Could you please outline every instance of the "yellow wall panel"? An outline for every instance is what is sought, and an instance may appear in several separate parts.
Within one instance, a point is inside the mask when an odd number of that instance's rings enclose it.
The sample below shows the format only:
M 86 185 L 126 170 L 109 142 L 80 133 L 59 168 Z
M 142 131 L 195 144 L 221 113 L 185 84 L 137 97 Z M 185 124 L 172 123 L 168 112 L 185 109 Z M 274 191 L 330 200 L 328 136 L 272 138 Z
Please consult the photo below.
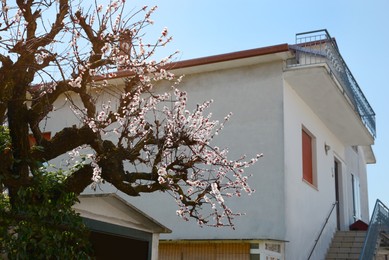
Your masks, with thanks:
M 159 260 L 250 260 L 250 243 L 221 243 L 212 242 L 208 243 L 188 242 L 161 242 L 159 248 Z

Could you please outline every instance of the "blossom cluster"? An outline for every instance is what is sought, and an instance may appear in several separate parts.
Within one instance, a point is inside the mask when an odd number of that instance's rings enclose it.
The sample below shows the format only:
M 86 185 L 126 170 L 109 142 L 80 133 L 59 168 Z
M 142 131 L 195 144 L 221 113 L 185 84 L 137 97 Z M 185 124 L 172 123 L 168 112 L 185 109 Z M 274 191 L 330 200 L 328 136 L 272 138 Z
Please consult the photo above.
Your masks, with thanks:
M 108 79 L 116 74 L 117 69 L 124 70 L 135 73 L 142 76 L 142 80 L 146 83 L 150 80 L 147 73 L 155 73 L 155 79 L 172 79 L 172 74 L 162 68 L 176 53 L 170 55 L 158 63 L 151 59 L 158 47 L 164 46 L 173 39 L 168 34 L 168 30 L 165 26 L 154 43 L 145 43 L 142 31 L 145 27 L 153 23 L 151 16 L 157 7 L 149 8 L 145 6 L 130 17 L 134 17 L 145 10 L 144 18 L 140 21 L 129 24 L 123 16 L 124 1 L 111 1 L 105 10 L 102 5 L 97 5 L 94 11 L 90 14 L 82 14 L 81 9 L 71 16 L 74 22 L 74 28 L 67 28 L 73 37 L 68 46 L 73 50 L 67 54 L 77 59 L 84 66 L 72 67 L 69 86 L 79 88 L 82 84 L 82 79 L 92 75 L 100 75 L 104 76 Z M 89 44 L 93 49 L 93 55 L 99 56 L 104 61 L 103 66 L 96 66 L 83 58 L 88 56 L 80 50 L 86 48 Z M 85 26 L 90 30 L 98 32 L 93 38 L 85 31 Z M 102 30 L 100 29 L 110 27 L 109 31 Z M 97 85 L 102 83 L 97 83 L 92 80 L 92 84 Z M 103 82 L 104 87 L 108 82 Z M 98 19 L 99 23 L 93 22 Z M 89 42 L 85 40 L 89 38 Z
M 111 131 L 116 137 L 117 145 L 131 151 L 137 147 L 141 146 L 139 158 L 132 161 L 127 161 L 127 167 L 132 170 L 139 168 L 152 170 L 157 168 L 157 175 L 145 183 L 149 185 L 156 183 L 173 195 L 179 207 L 177 214 L 187 221 L 191 217 L 196 218 L 201 225 L 232 226 L 234 217 L 241 215 L 231 211 L 227 205 L 227 199 L 234 196 L 239 197 L 244 193 L 250 194 L 255 191 L 248 184 L 249 176 L 245 174 L 245 169 L 256 163 L 262 155 L 258 154 L 254 158 L 247 160 L 244 155 L 236 160 L 228 159 L 228 149 L 223 149 L 213 145 L 213 140 L 222 130 L 231 117 L 231 113 L 226 116 L 222 122 L 212 119 L 212 114 L 207 112 L 213 102 L 212 100 L 199 104 L 191 112 L 188 108 L 188 94 L 172 86 L 172 91 L 162 94 L 150 93 L 149 88 L 142 85 L 142 81 L 138 81 L 139 85 L 131 91 L 121 94 L 116 107 L 110 102 L 103 103 L 101 111 L 96 111 L 96 116 L 92 118 L 85 117 L 85 122 L 95 132 L 104 136 Z M 100 174 L 100 169 L 97 162 L 94 168 L 94 180 L 101 181 Z M 133 186 L 142 185 L 142 182 L 135 182 Z M 151 79 L 152 74 L 148 74 Z
M 235 160 L 229 160 L 227 156 L 229 151 L 212 145 L 212 140 L 223 128 L 226 122 L 230 120 L 231 114 L 227 115 L 222 123 L 211 119 L 212 114 L 205 114 L 205 110 L 211 105 L 212 101 L 201 103 L 192 111 L 187 110 L 187 93 L 174 89 L 174 107 L 165 106 L 162 111 L 164 120 L 163 131 L 164 138 L 159 139 L 164 139 L 163 160 L 158 171 L 158 182 L 170 188 L 179 206 L 177 214 L 185 219 L 192 217 L 196 218 L 200 224 L 209 224 L 217 226 L 233 226 L 233 217 L 241 214 L 232 212 L 228 207 L 224 198 L 235 196 L 240 197 L 242 192 L 250 194 L 255 191 L 248 185 L 248 176 L 244 172 L 246 168 L 256 163 L 262 155 L 258 154 L 252 159 L 245 161 L 245 156 Z M 199 213 L 198 208 L 192 205 L 193 201 L 201 206 L 203 212 Z M 183 170 L 186 178 L 180 178 Z M 206 205 L 210 206 L 208 210 L 204 209 Z

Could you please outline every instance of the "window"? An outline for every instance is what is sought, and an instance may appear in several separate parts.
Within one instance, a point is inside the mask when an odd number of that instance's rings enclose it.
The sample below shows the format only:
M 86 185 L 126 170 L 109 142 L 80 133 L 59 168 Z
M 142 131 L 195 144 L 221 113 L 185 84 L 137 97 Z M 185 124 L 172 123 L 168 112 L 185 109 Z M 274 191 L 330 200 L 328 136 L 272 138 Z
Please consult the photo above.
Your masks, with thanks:
M 250 254 L 250 260 L 260 260 L 260 254 Z
M 311 134 L 307 131 L 303 129 L 302 130 L 302 162 L 303 180 L 313 185 L 315 185 L 314 164 L 314 139 Z
M 250 260 L 277 260 L 284 259 L 284 246 L 283 244 L 272 241 L 261 241 L 263 242 L 259 242 L 250 244 Z

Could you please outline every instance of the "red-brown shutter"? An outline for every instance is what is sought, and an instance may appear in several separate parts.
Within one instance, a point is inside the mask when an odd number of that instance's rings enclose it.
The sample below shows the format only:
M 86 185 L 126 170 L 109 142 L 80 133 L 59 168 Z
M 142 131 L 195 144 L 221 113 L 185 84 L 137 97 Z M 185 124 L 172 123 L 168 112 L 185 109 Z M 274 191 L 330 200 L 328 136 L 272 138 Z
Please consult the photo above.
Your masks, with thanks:
M 303 179 L 312 184 L 313 184 L 313 173 L 312 152 L 312 138 L 308 133 L 303 130 L 302 131 L 302 154 L 303 174 Z
M 33 135 L 31 133 L 29 136 L 29 140 L 30 146 L 32 146 L 36 144 L 36 141 Z M 51 132 L 44 132 L 43 134 L 43 138 L 47 140 L 50 140 L 51 138 Z

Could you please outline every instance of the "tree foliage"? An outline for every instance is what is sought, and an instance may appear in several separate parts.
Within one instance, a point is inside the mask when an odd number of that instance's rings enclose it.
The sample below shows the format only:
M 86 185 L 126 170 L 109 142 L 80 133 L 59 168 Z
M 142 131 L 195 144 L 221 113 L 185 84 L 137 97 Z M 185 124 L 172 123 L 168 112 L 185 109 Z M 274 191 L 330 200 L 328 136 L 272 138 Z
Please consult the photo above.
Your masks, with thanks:
M 88 259 L 92 252 L 88 240 L 88 233 L 84 225 L 80 216 L 73 211 L 72 205 L 77 202 L 77 198 L 76 194 L 63 191 L 63 181 L 65 178 L 62 172 L 53 173 L 42 169 L 35 176 L 33 180 L 34 184 L 20 189 L 19 190 L 12 207 L 10 203 L 9 198 L 6 194 L 0 195 L 0 250 L 6 253 L 8 259 Z
M 126 194 L 132 196 L 159 191 L 170 193 L 178 205 L 177 214 L 185 219 L 194 218 L 202 225 L 221 226 L 233 226 L 233 217 L 240 214 L 231 211 L 225 201 L 226 197 L 240 196 L 242 192 L 252 193 L 244 169 L 257 161 L 260 155 L 251 159 L 239 158 L 231 160 L 227 156 L 229 150 L 213 146 L 212 141 L 219 133 L 230 116 L 220 123 L 205 112 L 213 101 L 200 102 L 194 109 L 187 108 L 187 94 L 176 87 L 181 80 L 168 71 L 172 56 L 158 61 L 152 59 L 157 49 L 172 41 L 165 27 L 151 44 L 144 39 L 144 29 L 152 24 L 151 16 L 157 7 L 144 7 L 137 11 L 125 9 L 124 1 L 111 0 L 106 6 L 97 4 L 91 6 L 66 0 L 17 0 L 15 7 L 5 0 L 2 4 L 0 31 L 0 123 L 9 127 L 10 141 L 2 151 L 0 159 L 0 183 L 10 196 L 12 206 L 20 192 L 46 192 L 35 187 L 43 180 L 39 169 L 43 163 L 67 155 L 69 164 L 61 192 L 78 195 L 89 185 L 97 185 L 103 181 L 107 181 Z M 48 125 L 53 127 L 52 121 L 59 122 L 58 113 L 62 110 L 69 110 L 68 115 L 74 114 L 78 120 L 74 125 L 65 125 L 54 133 L 49 141 L 43 137 Z M 158 92 L 158 84 L 170 84 L 172 90 L 166 93 Z M 30 134 L 37 143 L 32 147 Z M 60 103 L 62 107 L 54 107 Z

